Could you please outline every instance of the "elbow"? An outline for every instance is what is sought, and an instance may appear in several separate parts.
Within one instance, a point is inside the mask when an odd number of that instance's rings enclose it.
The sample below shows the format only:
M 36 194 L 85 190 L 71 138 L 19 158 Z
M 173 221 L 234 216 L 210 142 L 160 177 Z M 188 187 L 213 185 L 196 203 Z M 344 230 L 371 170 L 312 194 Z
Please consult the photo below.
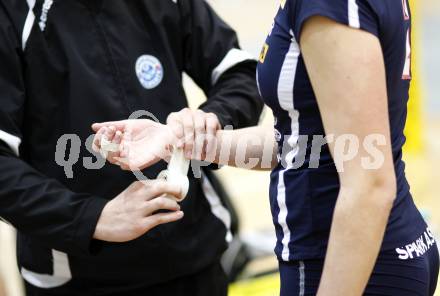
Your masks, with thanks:
M 380 213 L 384 214 L 389 215 L 394 205 L 396 199 L 397 193 L 397 189 L 396 178 L 394 178 L 375 180 L 375 183 L 371 187 L 370 191 L 371 195 L 369 199 L 370 204 Z
M 379 210 L 390 212 L 394 204 L 397 194 L 397 183 L 396 178 L 394 172 L 389 174 L 378 174 L 372 177 L 369 183 L 369 187 L 366 191 L 368 195 L 367 200 Z
M 368 207 L 375 210 L 378 213 L 388 213 L 392 211 L 397 194 L 397 182 L 394 170 L 393 170 L 388 173 L 369 173 L 359 178 L 354 186 L 347 186 L 341 185 L 341 190 L 347 193 L 345 196 L 350 195 L 357 204 L 362 207 Z

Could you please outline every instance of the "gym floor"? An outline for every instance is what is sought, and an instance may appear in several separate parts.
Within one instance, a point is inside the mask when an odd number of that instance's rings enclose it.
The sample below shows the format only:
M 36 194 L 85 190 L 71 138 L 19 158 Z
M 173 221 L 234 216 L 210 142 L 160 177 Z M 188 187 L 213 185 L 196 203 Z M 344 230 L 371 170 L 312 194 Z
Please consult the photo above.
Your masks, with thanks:
M 440 40 L 438 30 L 440 26 L 440 2 L 433 0 L 423 0 L 419 4 L 417 28 L 420 36 L 419 54 L 421 58 L 418 64 L 421 74 L 420 80 L 424 95 L 422 102 L 422 127 L 419 131 L 423 140 L 421 151 L 405 153 L 408 177 L 412 186 L 412 191 L 417 203 L 434 231 L 440 234 L 440 202 L 439 191 L 436 186 L 440 183 L 440 175 L 435 171 L 440 165 L 440 88 L 437 75 L 440 71 Z M 242 220 L 242 230 L 245 235 L 263 231 L 272 231 L 272 223 L 268 203 L 268 192 L 269 174 L 264 172 L 250 172 L 237 169 L 223 168 L 219 173 L 234 200 Z M 253 54 L 257 56 L 261 46 L 271 25 L 273 17 L 278 6 L 278 1 L 256 0 L 211 0 L 209 1 L 221 16 L 239 31 L 242 46 Z M 4 283 L 0 282 L 0 296 L 2 296 L 2 286 L 6 287 L 6 296 L 19 296 L 23 295 L 15 262 L 14 235 L 10 228 L 0 222 L 0 273 Z M 271 278 L 265 287 L 272 287 L 272 292 L 260 293 L 258 286 L 251 289 L 232 288 L 233 296 L 263 296 L 276 295 L 276 278 Z M 190 81 L 186 78 L 186 87 L 191 106 L 196 107 L 204 98 L 203 93 Z M 270 112 L 266 112 L 261 124 L 272 126 L 272 118 Z M 275 266 L 275 261 L 271 259 L 263 263 L 263 267 L 259 266 L 254 268 L 258 269 Z

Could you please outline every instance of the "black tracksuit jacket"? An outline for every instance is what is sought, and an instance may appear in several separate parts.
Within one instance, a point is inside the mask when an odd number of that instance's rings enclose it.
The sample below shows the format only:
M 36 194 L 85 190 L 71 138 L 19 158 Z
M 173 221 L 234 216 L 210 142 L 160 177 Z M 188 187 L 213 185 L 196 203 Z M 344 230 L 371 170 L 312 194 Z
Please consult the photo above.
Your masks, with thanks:
M 136 240 L 126 243 L 108 243 L 95 241 L 91 238 L 104 205 L 137 179 L 131 174 L 109 164 L 99 169 L 86 169 L 91 164 L 100 160 L 85 143 L 92 133 L 90 127 L 93 122 L 125 119 L 136 110 L 147 110 L 164 123 L 169 113 L 179 111 L 188 105 L 182 85 L 182 72 L 187 73 L 204 91 L 209 99 L 199 108 L 216 114 L 223 125 L 231 125 L 237 128 L 257 124 L 262 107 L 255 80 L 256 62 L 240 50 L 235 32 L 217 16 L 204 0 L 0 0 L 0 217 L 18 229 L 18 261 L 23 277 L 37 287 L 54 288 L 72 280 L 94 283 L 101 293 L 108 286 L 114 291 L 141 285 L 153 285 L 194 273 L 218 260 L 225 248 L 228 216 L 218 217 L 211 212 L 213 207 L 219 206 L 208 182 L 190 176 L 190 191 L 182 206 L 185 216 L 182 221 L 158 227 Z M 77 134 L 81 142 L 80 152 L 70 174 L 66 175 L 64 167 L 57 164 L 55 157 L 57 142 L 65 134 Z M 167 164 L 161 163 L 145 171 L 147 177 L 154 178 Z M 147 62 L 136 67 L 140 57 L 147 57 Z M 212 195 L 207 199 L 205 191 Z

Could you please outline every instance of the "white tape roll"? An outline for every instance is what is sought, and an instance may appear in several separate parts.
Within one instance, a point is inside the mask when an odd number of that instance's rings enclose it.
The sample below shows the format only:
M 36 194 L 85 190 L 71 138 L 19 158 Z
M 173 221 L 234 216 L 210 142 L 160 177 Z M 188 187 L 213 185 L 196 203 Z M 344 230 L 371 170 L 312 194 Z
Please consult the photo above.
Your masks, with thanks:
M 189 190 L 189 181 L 187 176 L 190 164 L 190 160 L 186 159 L 184 156 L 184 151 L 181 149 L 174 148 L 172 154 L 170 162 L 169 162 L 167 170 L 162 171 L 159 175 L 158 178 L 164 179 L 168 182 L 175 184 L 181 187 L 182 196 L 179 200 L 173 196 L 165 196 L 179 202 L 183 201 L 187 194 Z

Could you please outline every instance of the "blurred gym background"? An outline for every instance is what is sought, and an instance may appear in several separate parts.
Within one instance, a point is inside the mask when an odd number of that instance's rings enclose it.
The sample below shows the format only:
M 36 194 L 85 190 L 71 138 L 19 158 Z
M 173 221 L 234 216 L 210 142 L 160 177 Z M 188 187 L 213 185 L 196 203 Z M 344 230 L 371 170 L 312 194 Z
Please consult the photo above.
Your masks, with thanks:
M 409 117 L 407 133 L 408 142 L 405 148 L 405 157 L 408 168 L 407 172 L 415 199 L 434 232 L 440 233 L 440 193 L 437 186 L 440 182 L 440 175 L 436 170 L 440 165 L 440 32 L 440 0 L 426 0 L 422 1 L 412 0 L 413 22 L 413 80 L 409 110 Z M 260 258 L 249 263 L 236 283 L 231 285 L 230 296 L 273 296 L 278 294 L 279 281 L 277 274 L 272 272 L 277 268 L 276 262 L 270 251 L 273 247 L 273 229 L 268 202 L 268 191 L 269 173 L 251 172 L 237 169 L 223 168 L 218 173 L 232 198 L 240 219 L 240 228 L 242 240 L 253 243 L 254 256 Z M 257 56 L 268 32 L 279 4 L 277 0 L 208 0 L 223 18 L 238 31 L 242 47 Z M 0 221 L 0 296 L 22 296 L 23 292 L 15 261 L 14 231 Z M 191 107 L 197 107 L 204 98 L 203 93 L 186 77 L 185 83 Z M 273 120 L 270 112 L 266 112 L 261 123 L 270 126 Z

